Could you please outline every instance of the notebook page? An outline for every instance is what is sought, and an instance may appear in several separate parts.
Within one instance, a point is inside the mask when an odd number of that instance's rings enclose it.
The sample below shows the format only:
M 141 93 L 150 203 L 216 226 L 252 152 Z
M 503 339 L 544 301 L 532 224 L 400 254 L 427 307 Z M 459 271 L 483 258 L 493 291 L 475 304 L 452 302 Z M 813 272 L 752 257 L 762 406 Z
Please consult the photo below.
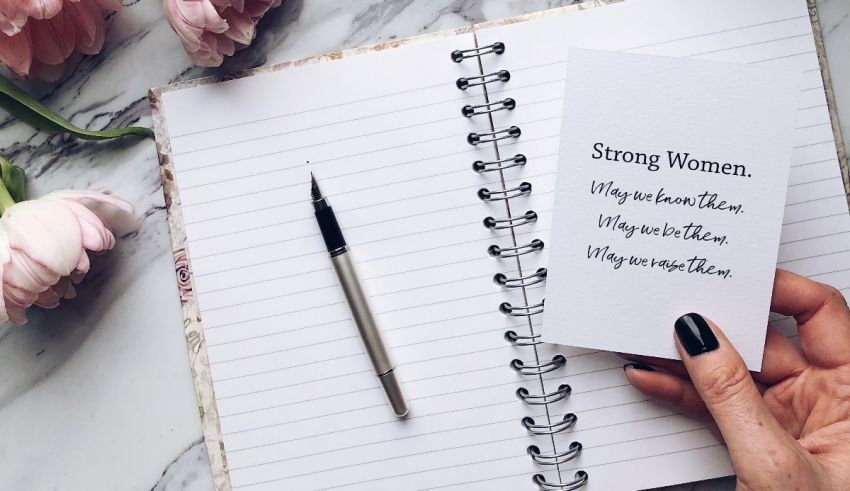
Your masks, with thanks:
M 486 204 L 475 195 L 482 186 L 498 186 L 498 177 L 477 175 L 469 166 L 473 160 L 490 158 L 493 148 L 469 146 L 464 136 L 474 127 L 459 111 L 463 105 L 484 102 L 481 88 L 458 91 L 455 79 L 480 73 L 477 65 L 452 63 L 450 52 L 474 46 L 473 35 L 463 33 L 320 63 L 291 67 L 238 80 L 168 92 L 162 97 L 180 197 L 228 464 L 234 489 L 407 489 L 444 486 L 463 481 L 488 479 L 507 470 L 510 476 L 481 484 L 480 489 L 534 489 L 530 476 L 537 471 L 525 450 L 531 443 L 552 452 L 552 438 L 530 436 L 519 421 L 526 415 L 545 421 L 545 410 L 528 409 L 514 393 L 521 385 L 536 394 L 540 389 L 517 375 L 508 362 L 528 354 L 513 348 L 503 337 L 504 331 L 522 323 L 498 313 L 499 302 L 514 298 L 491 280 L 496 269 L 486 250 L 496 234 L 482 226 L 483 216 L 504 213 L 504 203 Z M 411 407 L 410 418 L 399 421 L 392 415 L 365 354 L 339 288 L 310 206 L 308 160 L 338 216 L 374 305 Z
M 480 45 L 501 41 L 506 44 L 505 54 L 483 58 L 485 73 L 508 68 L 512 78 L 504 84 L 490 84 L 490 100 L 512 97 L 517 101 L 517 109 L 493 114 L 496 128 L 517 125 L 522 129 L 521 138 L 498 144 L 503 157 L 521 153 L 529 158 L 526 166 L 505 171 L 508 188 L 526 180 L 534 185 L 531 196 L 510 200 L 515 215 L 531 208 L 540 215 L 534 225 L 517 228 L 517 241 L 524 244 L 536 238 L 548 241 L 560 127 L 566 47 L 572 46 L 722 61 L 795 66 L 804 72 L 804 76 L 778 265 L 850 292 L 850 223 L 806 3 L 801 0 L 698 1 L 694 0 L 629 0 L 624 3 L 563 14 L 555 14 L 513 24 L 475 26 Z M 564 382 L 573 386 L 573 394 L 565 401 L 552 406 L 554 419 L 567 412 L 575 412 L 579 419 L 573 431 L 556 436 L 559 451 L 575 440 L 585 444 L 580 457 L 561 467 L 563 482 L 571 480 L 576 469 L 585 469 L 590 475 L 588 489 L 636 489 L 702 479 L 730 472 L 721 447 L 699 424 L 651 405 L 644 396 L 629 388 L 622 371 L 622 360 L 610 354 L 560 346 L 541 346 L 541 359 L 561 352 L 569 358 L 566 370 L 553 373 L 545 383 L 548 391 Z M 547 264 L 547 250 L 521 257 L 525 274 Z M 787 332 L 793 329 L 793 320 L 779 320 Z M 544 295 L 539 291 L 529 296 L 537 302 Z M 581 91 L 593 91 L 595 87 L 577 87 Z

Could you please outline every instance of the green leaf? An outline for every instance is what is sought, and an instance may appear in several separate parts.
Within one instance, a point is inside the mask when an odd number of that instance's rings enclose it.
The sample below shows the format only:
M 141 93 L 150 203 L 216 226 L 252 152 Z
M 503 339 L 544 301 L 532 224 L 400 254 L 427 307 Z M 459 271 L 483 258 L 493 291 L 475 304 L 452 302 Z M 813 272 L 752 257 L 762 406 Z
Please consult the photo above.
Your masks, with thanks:
M 26 200 L 25 179 L 25 173 L 22 168 L 14 165 L 5 157 L 0 154 L 0 179 L 11 197 L 16 203 Z
M 5 77 L 0 74 L 0 106 L 29 125 L 41 130 L 52 133 L 68 133 L 82 139 L 91 140 L 102 140 L 134 135 L 153 137 L 153 132 L 149 128 L 139 127 L 132 127 L 100 131 L 85 130 L 75 126 L 58 115 L 42 104 L 31 97 Z

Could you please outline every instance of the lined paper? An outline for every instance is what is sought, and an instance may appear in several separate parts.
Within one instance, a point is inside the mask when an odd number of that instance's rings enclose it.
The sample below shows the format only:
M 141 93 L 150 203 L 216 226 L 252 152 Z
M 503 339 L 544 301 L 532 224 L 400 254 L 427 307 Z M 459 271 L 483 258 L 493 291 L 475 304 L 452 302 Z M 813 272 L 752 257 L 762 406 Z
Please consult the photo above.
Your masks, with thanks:
M 493 114 L 496 128 L 518 125 L 523 131 L 519 139 L 498 145 L 503 158 L 520 152 L 528 157 L 528 165 L 505 171 L 508 188 L 526 180 L 534 185 L 532 196 L 511 200 L 515 214 L 531 208 L 540 214 L 536 223 L 517 229 L 519 244 L 535 238 L 548 242 L 561 120 L 566 48 L 572 46 L 721 61 L 795 67 L 804 73 L 778 263 L 782 267 L 838 287 L 847 297 L 850 287 L 850 221 L 806 4 L 800 0 L 763 0 L 702 2 L 697 0 L 631 0 L 621 4 L 501 26 L 475 26 L 480 45 L 505 41 L 506 53 L 484 59 L 484 72 L 509 69 L 512 77 L 506 84 L 491 84 L 489 95 L 492 101 L 511 96 L 517 101 L 517 109 Z M 609 354 L 543 344 L 539 351 L 542 359 L 560 353 L 568 356 L 567 369 L 546 377 L 545 387 L 551 391 L 563 382 L 572 385 L 574 395 L 552 407 L 555 420 L 567 412 L 577 413 L 579 419 L 574 429 L 556 437 L 557 448 L 562 451 L 574 440 L 583 442 L 584 450 L 578 458 L 560 467 L 562 482 L 569 482 L 577 469 L 584 469 L 591 475 L 587 489 L 603 490 L 644 488 L 709 478 L 732 470 L 725 466 L 722 447 L 694 423 L 645 404 L 644 397 L 628 389 L 620 359 Z M 548 248 L 540 253 L 521 257 L 524 273 L 547 265 Z M 587 410 L 589 399 L 606 403 L 605 414 Z M 793 331 L 793 320 L 778 318 L 776 323 L 787 332 Z M 543 290 L 528 294 L 532 302 L 543 298 Z M 601 420 L 609 424 L 604 432 L 594 428 Z M 593 91 L 595 87 L 574 87 L 579 91 Z
M 528 415 L 545 424 L 546 410 L 525 406 L 515 393 L 520 386 L 538 394 L 540 386 L 520 377 L 508 364 L 516 357 L 534 363 L 533 355 L 512 347 L 503 337 L 505 330 L 523 328 L 523 320 L 503 316 L 497 308 L 504 300 L 521 303 L 521 292 L 507 292 L 493 281 L 498 261 L 486 254 L 488 245 L 503 242 L 509 234 L 485 229 L 482 218 L 506 213 L 504 203 L 485 203 L 476 196 L 481 187 L 501 188 L 499 176 L 475 174 L 471 162 L 492 159 L 493 146 L 471 147 L 465 136 L 480 125 L 460 115 L 461 106 L 485 102 L 480 87 L 461 92 L 454 83 L 458 77 L 481 74 L 478 65 L 452 63 L 450 52 L 475 46 L 469 33 L 221 83 L 165 93 L 163 99 L 194 276 L 233 489 L 409 489 L 446 486 L 481 479 L 480 489 L 531 489 L 536 467 L 525 451 L 530 444 L 551 453 L 552 438 L 531 436 L 519 422 Z M 409 419 L 397 420 L 390 411 L 346 307 L 310 205 L 308 161 L 334 207 L 363 276 L 412 409 Z M 507 469 L 509 476 L 492 480 Z

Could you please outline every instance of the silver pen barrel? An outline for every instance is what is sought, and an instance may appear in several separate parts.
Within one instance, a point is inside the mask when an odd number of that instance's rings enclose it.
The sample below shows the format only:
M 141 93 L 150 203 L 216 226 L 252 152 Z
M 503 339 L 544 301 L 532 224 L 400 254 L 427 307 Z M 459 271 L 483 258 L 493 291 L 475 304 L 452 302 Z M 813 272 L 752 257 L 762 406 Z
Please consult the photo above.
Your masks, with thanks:
M 399 382 L 394 371 L 394 365 L 387 350 L 381 335 L 380 329 L 372 311 L 368 298 L 362 288 L 362 284 L 358 276 L 356 267 L 346 245 L 345 251 L 335 251 L 331 259 L 361 338 L 368 356 L 384 389 L 386 395 L 394 413 L 399 417 L 404 417 L 410 412 Z

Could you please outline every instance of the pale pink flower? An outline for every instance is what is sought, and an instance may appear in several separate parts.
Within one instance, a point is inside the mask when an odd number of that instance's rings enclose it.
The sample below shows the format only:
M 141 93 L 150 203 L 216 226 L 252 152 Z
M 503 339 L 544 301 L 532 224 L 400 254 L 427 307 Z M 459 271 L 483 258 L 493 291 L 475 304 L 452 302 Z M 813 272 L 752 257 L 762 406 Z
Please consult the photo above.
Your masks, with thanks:
M 35 200 L 23 201 L 6 208 L 0 218 L 0 281 L 3 285 L 0 300 L 0 321 L 10 320 L 16 324 L 26 324 L 26 310 L 33 304 L 46 308 L 56 308 L 61 300 L 76 297 L 74 285 L 80 282 L 90 267 L 88 252 L 103 253 L 115 247 L 115 239 L 112 230 L 129 228 L 133 221 L 133 207 L 122 199 L 92 191 L 57 191 Z
M 269 9 L 279 6 L 282 0 L 163 0 L 165 17 L 179 37 L 184 48 L 194 64 L 207 67 L 218 67 L 223 61 L 224 56 L 231 56 L 237 50 L 248 46 L 256 36 L 256 25 Z
M 104 10 L 116 10 L 120 8 L 120 0 L 0 0 L 0 62 L 19 76 L 55 81 L 65 74 L 67 65 L 77 60 L 83 55 L 99 54 L 104 42 L 105 32 Z

